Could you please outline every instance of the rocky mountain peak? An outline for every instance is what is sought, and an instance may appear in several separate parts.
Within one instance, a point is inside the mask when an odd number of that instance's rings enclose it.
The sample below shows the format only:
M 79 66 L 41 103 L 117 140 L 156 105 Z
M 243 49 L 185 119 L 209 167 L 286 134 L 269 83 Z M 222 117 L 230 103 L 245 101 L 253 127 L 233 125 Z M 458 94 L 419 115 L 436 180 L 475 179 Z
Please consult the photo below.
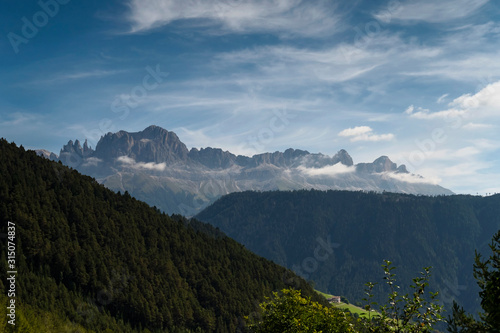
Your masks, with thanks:
M 73 147 L 75 148 L 75 151 L 83 151 L 83 149 L 81 145 L 79 140 L 77 139 L 75 142 Z
M 84 154 L 88 154 L 89 153 L 94 151 L 90 148 L 92 147 L 89 147 L 87 139 L 86 139 L 83 146 L 83 150 Z
M 406 167 L 406 165 L 402 164 L 404 165 L 401 165 L 398 167 L 396 172 L 399 173 L 409 173 L 409 172 Z
M 82 147 L 79 140 L 76 140 L 73 144 L 73 140 L 69 140 L 67 144 L 63 146 L 63 147 L 60 151 L 59 157 L 60 156 L 70 154 L 75 154 L 79 156 L 80 157 L 86 157 L 91 155 L 94 151 L 90 148 L 88 147 L 88 143 L 86 139 L 83 148 Z
M 346 150 L 342 149 L 335 154 L 333 158 L 344 165 L 348 166 L 352 166 L 353 164 L 353 160 Z
M 360 163 L 356 165 L 357 170 L 358 172 L 371 173 L 396 172 L 401 173 L 408 173 L 405 166 L 403 165 L 399 167 L 386 156 L 382 156 L 378 158 L 372 163 Z
M 58 160 L 58 156 L 54 153 L 44 149 L 37 149 L 34 151 L 38 154 L 37 155 L 51 160 L 56 161 Z
M 125 131 L 121 131 L 117 133 L 108 133 L 100 139 L 96 147 L 95 153 L 96 157 L 106 160 L 112 159 L 116 159 L 122 156 L 128 156 L 138 162 L 171 163 L 187 160 L 189 151 L 185 145 L 180 140 L 175 133 L 166 130 L 160 127 L 152 125 L 140 132 L 130 133 Z
M 382 172 L 389 172 L 396 171 L 397 169 L 397 164 L 392 162 L 387 156 L 382 156 L 378 158 L 373 162 L 373 163 L 375 170 L 375 172 L 379 173 Z
M 171 136 L 177 138 L 175 139 L 180 140 L 174 132 L 170 132 L 163 128 L 155 125 L 151 125 L 142 131 L 136 133 L 140 133 L 144 138 L 155 139 L 161 137 Z

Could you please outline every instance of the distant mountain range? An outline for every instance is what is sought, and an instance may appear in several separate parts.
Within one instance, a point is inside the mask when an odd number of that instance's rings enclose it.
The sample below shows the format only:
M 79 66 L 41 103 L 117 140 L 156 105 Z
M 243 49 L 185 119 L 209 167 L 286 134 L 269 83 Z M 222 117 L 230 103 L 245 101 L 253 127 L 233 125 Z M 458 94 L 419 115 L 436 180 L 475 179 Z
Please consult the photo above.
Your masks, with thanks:
M 190 217 L 223 195 L 248 190 L 258 191 L 312 189 L 360 190 L 380 192 L 384 191 L 428 195 L 448 195 L 454 192 L 431 183 L 419 176 L 409 173 L 404 165 L 398 166 L 386 156 L 379 157 L 372 163 L 364 163 L 354 164 L 347 151 L 343 150 L 332 156 L 295 149 L 288 149 L 283 152 L 257 154 L 251 157 L 236 155 L 218 148 L 188 149 L 175 133 L 156 126 L 151 126 L 140 132 L 131 133 L 124 131 L 107 134 L 100 139 L 94 151 L 85 141 L 82 147 L 79 140 L 67 142 L 58 155 L 44 150 L 37 150 L 38 154 L 50 159 L 59 161 L 97 179 L 101 183 L 112 190 L 125 192 L 168 213 L 180 213 Z

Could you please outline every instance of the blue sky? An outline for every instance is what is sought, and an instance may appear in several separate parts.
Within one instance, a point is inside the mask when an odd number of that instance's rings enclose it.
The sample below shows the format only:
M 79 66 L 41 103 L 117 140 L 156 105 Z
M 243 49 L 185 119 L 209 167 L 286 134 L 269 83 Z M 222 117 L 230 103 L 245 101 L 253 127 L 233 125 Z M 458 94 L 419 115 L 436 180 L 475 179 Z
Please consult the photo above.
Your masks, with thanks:
M 1 38 L 0 43 L 0 136 L 29 148 L 42 148 L 57 152 L 70 139 L 88 140 L 93 147 L 103 134 L 120 130 L 139 131 L 152 124 L 174 131 L 189 148 L 211 146 L 246 155 L 295 148 L 332 155 L 342 148 L 350 153 L 355 163 L 371 161 L 384 154 L 399 164 L 406 164 L 409 170 L 458 193 L 482 194 L 500 192 L 500 2 L 491 0 L 371 0 L 337 1 L 265 0 L 149 0 L 95 1 L 57 0 L 23 1 L 5 0 L 0 3 Z

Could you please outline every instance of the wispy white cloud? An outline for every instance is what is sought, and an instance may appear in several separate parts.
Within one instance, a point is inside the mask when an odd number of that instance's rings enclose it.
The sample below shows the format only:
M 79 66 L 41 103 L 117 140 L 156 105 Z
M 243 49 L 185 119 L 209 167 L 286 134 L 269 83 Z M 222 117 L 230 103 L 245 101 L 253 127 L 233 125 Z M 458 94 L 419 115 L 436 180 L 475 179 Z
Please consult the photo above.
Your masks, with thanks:
M 347 166 L 339 162 L 333 165 L 329 165 L 324 167 L 318 168 L 310 168 L 303 166 L 296 167 L 300 172 L 308 176 L 325 176 L 334 177 L 336 176 L 355 172 L 356 168 L 353 166 Z
M 445 168 L 443 171 L 446 176 L 450 178 L 455 178 L 461 176 L 472 176 L 477 175 L 479 171 L 490 168 L 492 166 L 491 163 L 486 162 L 472 161 L 465 161 L 467 162 L 455 164 L 451 166 Z
M 408 21 L 423 21 L 433 23 L 439 23 L 466 17 L 470 15 L 486 4 L 490 0 L 442 0 L 438 1 L 432 0 L 419 0 L 404 2 L 396 1 L 394 6 L 390 10 L 389 14 L 386 10 L 379 12 L 374 15 L 378 20 L 385 22 L 398 21 L 398 22 L 409 23 Z
M 482 130 L 494 128 L 495 126 L 491 124 L 478 123 L 474 123 L 472 122 L 464 125 L 462 128 L 468 130 Z
M 358 127 L 350 128 L 346 129 L 340 132 L 339 135 L 340 136 L 348 137 L 353 136 L 358 136 L 367 134 L 372 132 L 373 131 L 370 127 L 366 126 L 356 126 Z
M 90 71 L 82 72 L 78 72 L 68 73 L 62 74 L 53 78 L 53 80 L 74 80 L 90 78 L 99 77 L 110 76 L 125 72 L 122 70 L 92 70 Z
M 136 162 L 134 159 L 127 156 L 122 156 L 117 158 L 117 161 L 133 169 L 137 169 L 139 170 L 141 169 L 157 171 L 164 171 L 166 167 L 166 163 L 165 162 L 161 163 L 155 163 L 151 162 L 147 163 L 141 162 Z
M 0 127 L 4 127 L 19 126 L 29 124 L 33 124 L 33 122 L 41 120 L 43 118 L 42 115 L 38 114 L 22 112 L 12 112 L 14 113 L 6 114 L 2 117 L 0 117 Z
M 404 146 L 408 151 L 397 154 L 396 160 L 400 163 L 405 163 L 410 170 L 422 175 L 427 179 L 441 179 L 440 185 L 451 189 L 457 193 L 478 193 L 491 192 L 492 185 L 499 186 L 491 183 L 491 179 L 496 179 L 495 161 L 500 147 L 500 140 L 497 140 L 494 131 L 492 131 L 492 139 L 487 139 L 486 136 L 471 135 L 461 129 L 446 129 L 444 134 L 448 139 L 438 142 L 433 141 L 429 138 L 423 137 L 417 140 L 421 143 L 412 149 L 410 145 Z M 412 155 L 421 157 L 412 160 Z M 484 181 L 490 178 L 490 183 Z
M 406 115 L 407 113 L 411 117 L 417 119 L 449 119 L 452 117 L 458 117 L 466 115 L 466 110 L 450 109 L 431 113 L 429 109 L 417 108 L 415 112 L 415 107 L 411 106 L 405 110 Z
M 415 184 L 432 184 L 437 185 L 443 180 L 437 177 L 429 177 L 431 178 L 423 177 L 418 175 L 407 173 L 401 173 L 387 172 L 383 174 L 386 175 L 384 176 L 391 178 L 404 182 Z
M 474 146 L 470 146 L 466 147 L 459 149 L 452 154 L 452 156 L 457 158 L 460 159 L 467 158 L 471 158 L 481 153 L 481 150 Z
M 457 98 L 450 103 L 450 107 L 451 106 L 459 107 L 465 110 L 477 109 L 481 109 L 484 111 L 494 111 L 494 113 L 498 115 L 498 110 L 500 107 L 500 81 L 489 84 L 483 88 L 475 94 L 465 94 Z
M 448 92 L 447 94 L 444 94 L 437 99 L 437 103 L 439 104 L 444 102 L 444 100 L 449 96 Z
M 276 46 L 267 46 L 222 54 L 217 57 L 217 65 L 224 68 L 233 67 L 240 71 L 240 66 L 247 64 L 253 64 L 257 71 L 249 75 L 266 84 L 272 84 L 280 82 L 289 87 L 298 86 L 308 82 L 315 84 L 322 82 L 339 83 L 362 77 L 387 61 L 379 51 L 367 52 L 363 50 L 356 50 L 354 54 L 348 54 L 349 50 L 344 49 L 340 46 L 321 50 L 314 50 L 303 48 Z
M 399 74 L 423 78 L 428 78 L 452 80 L 483 85 L 493 78 L 500 76 L 500 65 L 497 61 L 499 49 L 498 44 L 493 41 L 500 39 L 500 23 L 493 21 L 485 23 L 480 23 L 468 24 L 453 28 L 445 29 L 431 42 L 439 46 L 440 54 L 431 61 L 419 61 L 416 57 L 413 65 L 408 64 L 398 71 Z
M 467 93 L 456 98 L 448 104 L 449 109 L 433 112 L 427 109 L 415 108 L 412 104 L 403 112 L 413 118 L 430 120 L 435 119 L 442 119 L 447 120 L 455 118 L 461 118 L 466 119 L 470 117 L 480 118 L 493 116 L 496 117 L 500 116 L 498 112 L 500 108 L 500 81 L 491 83 L 482 88 L 481 90 L 474 94 Z M 472 123 L 468 123 L 466 129 L 472 129 L 485 126 L 475 125 Z
M 84 167 L 94 166 L 96 167 L 103 161 L 100 159 L 95 157 L 91 157 L 86 159 L 82 165 Z
M 224 53 L 217 56 L 217 65 L 222 68 L 232 68 L 240 70 L 242 65 L 252 64 L 259 74 L 267 80 L 274 78 L 273 82 L 280 81 L 289 85 L 299 85 L 308 82 L 314 82 L 343 83 L 351 80 L 364 78 L 371 74 L 376 75 L 384 75 L 385 71 L 395 73 L 390 68 L 413 66 L 414 63 L 420 63 L 439 56 L 442 52 L 441 48 L 414 44 L 405 42 L 399 36 L 381 33 L 371 38 L 367 39 L 362 43 L 343 43 L 328 47 L 314 49 L 305 47 L 283 46 L 267 46 Z M 379 68 L 377 74 L 372 73 Z
M 479 52 L 477 48 L 472 47 L 471 50 L 449 49 L 447 53 L 437 58 L 433 62 L 429 63 L 419 61 L 412 66 L 408 66 L 397 73 L 407 76 L 425 78 L 450 79 L 455 81 L 482 84 L 491 77 L 495 77 L 500 75 L 500 64 L 494 61 L 498 58 L 498 50 L 494 50 L 487 52 Z
M 478 46 L 482 50 L 494 50 L 496 49 L 495 45 L 491 45 L 488 41 L 492 38 L 498 38 L 500 31 L 500 23 L 496 21 L 490 21 L 485 23 L 471 23 L 448 29 L 446 34 L 439 39 L 443 47 L 450 50 L 459 49 L 465 45 L 469 46 L 469 51 L 475 51 Z
M 256 1 L 241 0 L 129 0 L 130 13 L 128 17 L 132 24 L 132 32 L 141 32 L 163 26 L 182 19 L 192 26 L 210 28 L 209 32 L 220 34 L 227 33 L 276 33 L 286 36 L 290 35 L 311 36 L 331 35 L 337 32 L 340 18 L 336 13 L 333 3 L 317 1 L 289 0 L 262 0 Z
M 500 149 L 500 141 L 495 135 L 495 139 L 493 140 L 485 138 L 476 138 L 472 140 L 471 139 L 472 144 L 482 151 L 488 153 L 490 153 Z
M 126 70 L 91 70 L 87 71 L 73 72 L 60 73 L 56 73 L 46 78 L 41 79 L 33 81 L 32 84 L 38 85 L 41 84 L 48 84 L 67 83 L 68 81 L 72 81 L 88 79 L 108 77 L 126 72 Z
M 411 113 L 412 115 L 415 109 L 414 105 L 410 105 L 405 111 L 404 113 L 407 114 L 411 115 Z
M 494 156 L 497 156 L 500 148 L 500 140 L 492 140 L 481 138 L 471 140 L 468 135 L 464 134 L 462 130 L 458 130 L 457 132 L 446 132 L 448 139 L 443 142 L 438 143 L 428 139 L 420 139 L 417 145 L 418 149 L 411 150 L 411 146 L 408 145 L 402 146 L 405 150 L 395 153 L 395 160 L 400 164 L 405 164 L 411 171 L 422 175 L 426 178 L 435 178 L 437 177 L 445 179 L 454 178 L 450 174 L 444 173 L 443 169 L 459 165 L 464 165 L 464 163 L 476 164 L 480 164 Z
M 369 141 L 373 142 L 382 141 L 390 141 L 395 138 L 394 134 L 390 134 L 392 133 L 378 135 L 373 133 L 373 129 L 367 126 L 357 126 L 357 127 L 345 129 L 337 134 L 342 137 L 349 137 L 351 142 L 364 141 Z

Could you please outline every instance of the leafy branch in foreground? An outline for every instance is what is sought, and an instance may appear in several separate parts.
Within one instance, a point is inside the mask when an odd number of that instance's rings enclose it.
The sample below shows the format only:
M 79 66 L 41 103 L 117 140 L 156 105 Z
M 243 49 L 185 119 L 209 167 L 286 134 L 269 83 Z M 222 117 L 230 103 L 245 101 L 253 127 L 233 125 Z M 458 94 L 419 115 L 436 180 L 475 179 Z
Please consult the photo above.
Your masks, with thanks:
M 413 291 L 412 295 L 400 295 L 399 291 L 400 287 L 396 283 L 396 274 L 392 272 L 395 268 L 391 261 L 384 260 L 384 279 L 389 288 L 388 303 L 379 307 L 380 311 L 380 316 L 370 316 L 373 309 L 378 307 L 377 303 L 372 301 L 374 283 L 367 283 L 366 298 L 364 299 L 368 304 L 364 307 L 370 314 L 367 319 L 360 319 L 361 328 L 363 332 L 395 332 L 399 333 L 414 332 L 432 332 L 433 328 L 438 322 L 443 320 L 441 314 L 443 307 L 436 304 L 438 293 L 429 292 L 429 299 L 425 299 L 425 291 L 429 284 L 430 271 L 430 267 L 425 268 L 419 277 L 414 278 L 411 287 Z
M 399 290 L 393 270 L 396 268 L 387 259 L 383 265 L 386 283 L 389 287 L 388 304 L 381 306 L 372 301 L 375 283 L 367 283 L 366 300 L 368 304 L 364 307 L 368 312 L 367 316 L 356 318 L 337 308 L 324 306 L 301 296 L 300 291 L 289 289 L 282 290 L 280 294 L 275 292 L 273 297 L 269 299 L 264 303 L 260 304 L 261 315 L 258 319 L 249 320 L 251 332 L 264 333 L 284 332 L 288 333 L 311 332 L 348 332 L 377 333 L 390 332 L 403 333 L 432 332 L 435 325 L 441 320 L 442 306 L 437 305 L 437 293 L 428 292 L 429 297 L 425 298 L 431 269 L 426 267 L 419 277 L 414 278 L 411 287 L 414 292 L 410 295 L 399 295 Z M 381 313 L 372 314 L 376 308 Z
M 250 328 L 252 332 L 261 333 L 272 333 L 281 332 L 288 333 L 315 332 L 346 333 L 355 332 L 351 323 L 351 319 L 347 313 L 339 309 L 331 307 L 326 307 L 316 302 L 311 301 L 311 299 L 302 297 L 300 291 L 292 289 L 283 289 L 280 294 L 274 292 L 272 298 L 268 298 L 268 301 L 260 304 L 262 316 L 256 323 L 251 323 Z

